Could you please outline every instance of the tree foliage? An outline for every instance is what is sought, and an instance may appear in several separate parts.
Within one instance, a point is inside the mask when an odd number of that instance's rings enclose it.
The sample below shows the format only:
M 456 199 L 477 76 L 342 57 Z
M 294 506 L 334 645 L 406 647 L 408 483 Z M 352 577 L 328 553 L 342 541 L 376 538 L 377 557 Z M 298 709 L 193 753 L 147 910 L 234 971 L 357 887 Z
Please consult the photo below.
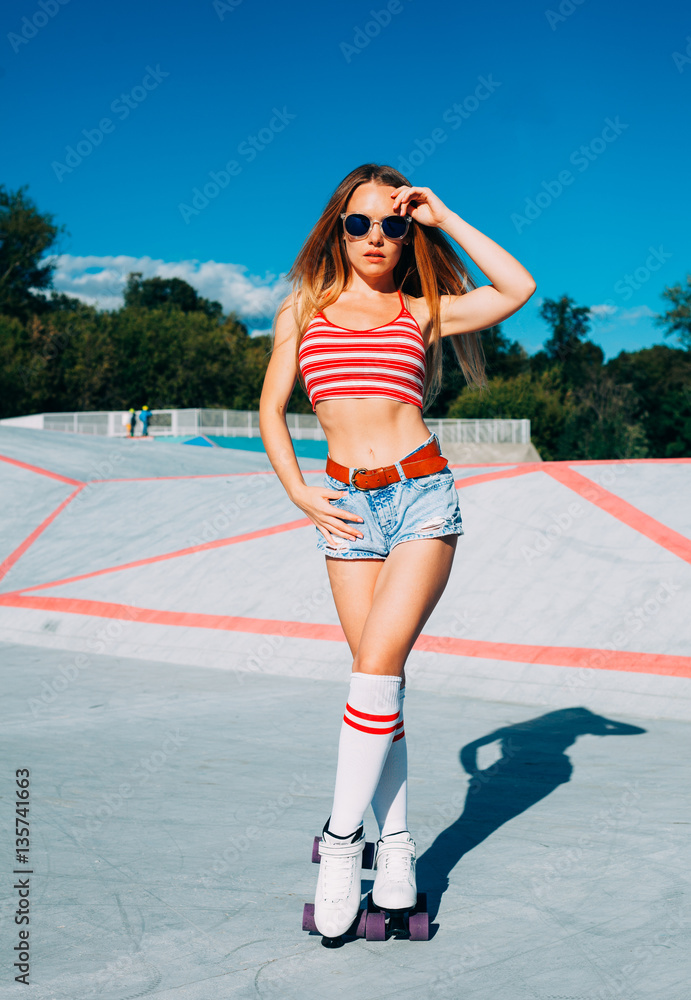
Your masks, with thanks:
M 665 336 L 676 334 L 679 341 L 684 348 L 691 349 L 691 274 L 687 274 L 685 287 L 682 287 L 681 283 L 664 289 L 662 296 L 671 303 L 671 308 L 661 315 L 655 316 L 654 323 L 665 328 Z

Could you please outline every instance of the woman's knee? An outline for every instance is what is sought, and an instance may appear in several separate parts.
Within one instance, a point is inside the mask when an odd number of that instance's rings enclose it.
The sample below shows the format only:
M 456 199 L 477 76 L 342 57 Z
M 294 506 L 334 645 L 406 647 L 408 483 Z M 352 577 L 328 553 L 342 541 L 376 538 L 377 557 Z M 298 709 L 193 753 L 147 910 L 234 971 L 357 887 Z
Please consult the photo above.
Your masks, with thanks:
M 403 679 L 404 664 L 399 665 L 380 655 L 372 654 L 358 650 L 355 656 L 353 664 L 353 672 L 359 672 L 382 675 L 401 676 Z

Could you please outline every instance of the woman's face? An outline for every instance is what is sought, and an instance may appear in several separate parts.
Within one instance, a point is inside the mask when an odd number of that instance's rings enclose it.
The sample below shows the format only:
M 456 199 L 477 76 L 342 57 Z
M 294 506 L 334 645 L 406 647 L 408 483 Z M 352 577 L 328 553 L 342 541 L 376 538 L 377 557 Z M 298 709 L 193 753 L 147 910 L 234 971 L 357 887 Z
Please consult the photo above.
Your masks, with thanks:
M 410 242 L 410 230 L 403 241 L 387 239 L 382 233 L 378 223 L 374 223 L 368 236 L 358 240 L 352 239 L 341 226 L 341 233 L 349 260 L 354 269 L 365 278 L 383 275 L 393 270 L 400 258 L 404 243 Z M 383 186 L 371 181 L 358 186 L 351 196 L 345 208 L 346 213 L 362 213 L 372 219 L 382 220 L 386 217 L 393 214 L 391 193 L 396 189 L 391 186 Z

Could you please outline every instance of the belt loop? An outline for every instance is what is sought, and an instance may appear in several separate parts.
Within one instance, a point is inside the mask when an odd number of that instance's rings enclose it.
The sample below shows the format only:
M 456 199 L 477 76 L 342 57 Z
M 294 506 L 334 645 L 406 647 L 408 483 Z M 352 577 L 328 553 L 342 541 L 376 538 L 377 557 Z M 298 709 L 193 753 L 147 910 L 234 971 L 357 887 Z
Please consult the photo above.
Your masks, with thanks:
M 407 479 L 407 477 L 400 462 L 396 462 L 392 464 L 394 464 L 399 474 L 401 482 Z

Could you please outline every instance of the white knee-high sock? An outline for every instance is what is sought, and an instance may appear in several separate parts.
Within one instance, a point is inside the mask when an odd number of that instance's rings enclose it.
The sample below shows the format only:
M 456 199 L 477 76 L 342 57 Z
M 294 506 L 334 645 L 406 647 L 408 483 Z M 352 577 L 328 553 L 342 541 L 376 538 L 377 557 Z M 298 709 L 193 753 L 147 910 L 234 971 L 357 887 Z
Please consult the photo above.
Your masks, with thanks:
M 399 690 L 402 677 L 352 672 L 349 693 L 341 727 L 336 778 L 332 811 L 328 824 L 328 831 L 338 836 L 346 836 L 359 828 L 379 782 L 381 774 L 399 719 Z
M 372 807 L 380 832 L 380 837 L 407 830 L 407 750 L 404 727 L 403 704 L 406 688 L 402 687 L 399 694 L 399 721 L 382 772 L 379 783 L 372 799 Z

